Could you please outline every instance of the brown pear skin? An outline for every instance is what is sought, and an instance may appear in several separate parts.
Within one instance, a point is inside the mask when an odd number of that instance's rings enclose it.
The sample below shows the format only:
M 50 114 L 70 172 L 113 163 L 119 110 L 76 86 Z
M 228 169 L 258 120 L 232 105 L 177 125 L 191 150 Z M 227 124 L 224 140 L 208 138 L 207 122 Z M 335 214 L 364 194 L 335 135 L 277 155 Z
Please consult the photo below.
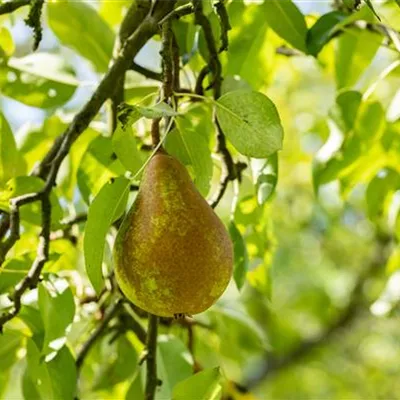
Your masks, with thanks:
M 164 317 L 172 317 L 197 314 L 209 308 L 224 292 L 231 278 L 233 263 L 233 249 L 231 240 L 224 226 L 213 210 L 197 190 L 184 166 L 170 155 L 159 152 L 154 155 L 145 170 L 136 200 L 123 222 L 118 233 L 114 248 L 115 271 L 118 284 L 126 297 L 139 307 L 152 314 Z

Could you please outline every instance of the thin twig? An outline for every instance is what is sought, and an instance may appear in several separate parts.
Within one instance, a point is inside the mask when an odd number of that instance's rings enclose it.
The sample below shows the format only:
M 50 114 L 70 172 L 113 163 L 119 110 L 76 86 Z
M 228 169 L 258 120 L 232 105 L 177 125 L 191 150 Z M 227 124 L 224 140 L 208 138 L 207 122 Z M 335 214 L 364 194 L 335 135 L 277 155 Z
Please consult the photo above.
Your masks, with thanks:
M 79 213 L 79 214 L 62 222 L 63 227 L 68 228 L 66 227 L 71 227 L 77 224 L 83 223 L 87 221 L 87 217 L 88 217 L 87 213 Z
M 209 53 L 209 62 L 208 66 L 213 75 L 213 80 L 212 85 L 215 101 L 221 96 L 222 75 L 222 67 L 219 58 L 214 36 L 210 22 L 203 12 L 203 6 L 201 0 L 192 0 L 195 8 L 195 23 L 201 26 L 205 37 L 207 46 Z M 219 187 L 211 202 L 212 207 L 216 207 L 223 196 L 225 192 L 229 182 L 240 177 L 240 172 L 238 175 L 238 170 L 228 149 L 227 148 L 225 136 L 215 116 L 214 117 L 214 121 L 217 131 L 217 152 L 221 155 L 223 168 L 221 175 Z M 202 90 L 202 82 L 207 71 L 203 68 L 201 72 L 201 80 L 198 79 L 196 86 L 196 93 Z M 229 20 L 224 23 L 229 25 Z
M 10 1 L 0 4 L 0 15 L 11 13 L 20 8 L 26 6 L 30 4 L 30 0 L 12 0 L 14 1 Z
M 8 252 L 19 238 L 20 236 L 20 221 L 19 208 L 26 204 L 40 200 L 42 194 L 38 193 L 30 193 L 11 199 L 10 202 L 9 226 L 10 228 L 9 235 L 6 240 L 1 243 L 0 248 L 0 266 L 3 262 Z
M 203 5 L 201 0 L 193 0 L 194 7 L 195 21 L 196 24 L 201 26 L 203 31 L 209 53 L 209 65 L 210 69 L 213 74 L 213 82 L 214 98 L 217 99 L 220 97 L 221 93 L 222 75 L 222 68 L 221 63 L 218 56 L 218 51 L 216 46 L 211 24 L 207 17 L 203 14 Z
M 145 400 L 154 400 L 155 396 L 156 389 L 158 385 L 157 370 L 157 361 L 156 357 L 157 345 L 158 318 L 158 317 L 149 313 L 148 330 L 147 338 L 146 355 L 146 368 L 147 366 L 146 375 Z
M 90 350 L 96 342 L 101 336 L 105 331 L 110 321 L 117 315 L 120 310 L 122 303 L 119 299 L 109 307 L 109 308 L 105 313 L 103 318 L 101 322 L 95 329 L 88 339 L 83 345 L 78 354 L 76 360 L 76 366 L 78 370 L 82 367 L 84 361 Z
M 198 76 L 196 80 L 195 89 L 195 94 L 203 96 L 204 94 L 204 90 L 203 85 L 205 77 L 206 78 L 210 71 L 210 69 L 208 65 L 205 65 L 200 71 Z
M 9 213 L 4 211 L 0 211 L 0 240 L 2 240 L 7 233 L 9 228 L 10 222 L 10 215 Z
M 133 61 L 131 64 L 130 69 L 141 74 L 142 75 L 147 78 L 158 81 L 162 81 L 162 74 L 151 70 L 144 67 L 140 65 Z
M 165 22 L 169 20 L 178 19 L 186 15 L 193 13 L 194 9 L 192 5 L 190 4 L 185 4 L 185 5 L 178 7 L 169 13 L 160 21 L 160 25 L 164 24 Z
M 232 29 L 229 21 L 229 17 L 226 9 L 224 0 L 219 0 L 215 5 L 218 17 L 219 17 L 221 29 L 220 39 L 221 41 L 221 47 L 219 48 L 219 52 L 227 51 L 229 43 L 228 38 L 228 31 Z
M 47 190 L 34 195 L 38 196 L 41 202 L 42 229 L 39 238 L 39 243 L 36 257 L 28 273 L 25 277 L 16 287 L 12 297 L 13 302 L 13 306 L 11 310 L 5 313 L 0 316 L 0 333 L 2 331 L 4 324 L 16 316 L 20 310 L 22 305 L 21 300 L 24 293 L 29 289 L 36 287 L 40 279 L 41 272 L 49 256 L 50 235 L 51 225 L 51 213 L 50 190 Z M 18 227 L 13 234 L 19 237 L 19 215 L 18 206 L 19 208 L 27 197 L 22 196 L 17 199 L 18 205 L 14 205 L 15 209 L 11 214 L 17 221 L 12 222 Z
M 224 170 L 222 173 L 218 188 L 214 194 L 214 196 L 209 203 L 212 208 L 214 208 L 217 206 L 224 195 L 228 185 L 230 181 L 237 179 L 241 181 L 242 172 L 247 166 L 247 164 L 240 162 L 235 163 L 234 166 L 230 165 L 231 158 L 226 157 L 226 153 L 225 152 L 221 152 L 223 160 L 223 166 Z M 234 172 L 234 174 L 231 173 Z

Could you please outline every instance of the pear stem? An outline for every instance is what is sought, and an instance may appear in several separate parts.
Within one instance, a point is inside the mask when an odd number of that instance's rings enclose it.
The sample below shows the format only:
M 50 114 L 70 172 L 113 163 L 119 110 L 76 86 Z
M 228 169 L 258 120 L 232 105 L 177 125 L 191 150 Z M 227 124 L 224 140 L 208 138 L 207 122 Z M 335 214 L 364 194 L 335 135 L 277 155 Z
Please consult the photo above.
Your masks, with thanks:
M 157 343 L 158 317 L 149 313 L 148 328 L 147 340 L 146 347 L 147 347 L 146 364 L 147 368 L 146 375 L 145 400 L 154 400 L 156 389 L 159 383 L 157 376 L 157 363 L 156 361 Z
M 158 118 L 152 120 L 151 129 L 151 135 L 153 147 L 156 148 L 158 144 L 159 146 L 160 140 L 160 118 Z

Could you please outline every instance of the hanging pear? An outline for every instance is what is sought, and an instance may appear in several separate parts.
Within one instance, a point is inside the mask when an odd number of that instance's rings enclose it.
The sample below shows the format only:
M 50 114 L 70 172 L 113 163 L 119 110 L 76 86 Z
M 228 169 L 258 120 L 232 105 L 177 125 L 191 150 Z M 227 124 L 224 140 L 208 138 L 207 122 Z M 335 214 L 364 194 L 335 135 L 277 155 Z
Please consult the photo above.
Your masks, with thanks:
M 197 190 L 184 166 L 172 156 L 159 151 L 150 161 L 144 173 L 136 200 L 123 222 L 117 236 L 114 249 L 115 271 L 118 284 L 128 299 L 141 308 L 155 315 L 167 317 L 197 314 L 207 309 L 222 295 L 228 284 L 232 273 L 233 259 L 233 250 L 230 238 L 224 226 L 212 209 Z

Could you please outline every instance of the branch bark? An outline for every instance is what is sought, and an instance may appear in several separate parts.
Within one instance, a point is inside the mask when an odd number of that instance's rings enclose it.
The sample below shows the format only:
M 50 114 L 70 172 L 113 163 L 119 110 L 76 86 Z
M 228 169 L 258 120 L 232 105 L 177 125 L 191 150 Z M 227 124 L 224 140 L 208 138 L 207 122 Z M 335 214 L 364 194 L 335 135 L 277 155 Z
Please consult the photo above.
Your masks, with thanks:
M 146 377 L 145 400 L 154 400 L 155 396 L 156 389 L 158 385 L 157 370 L 157 363 L 156 359 L 157 343 L 158 317 L 154 315 L 150 314 L 149 317 L 148 328 L 147 341 L 146 368 L 147 366 Z
M 26 6 L 30 4 L 30 0 L 16 0 L 12 1 L 9 1 L 2 4 L 0 4 L 0 15 L 11 13 L 22 7 Z

